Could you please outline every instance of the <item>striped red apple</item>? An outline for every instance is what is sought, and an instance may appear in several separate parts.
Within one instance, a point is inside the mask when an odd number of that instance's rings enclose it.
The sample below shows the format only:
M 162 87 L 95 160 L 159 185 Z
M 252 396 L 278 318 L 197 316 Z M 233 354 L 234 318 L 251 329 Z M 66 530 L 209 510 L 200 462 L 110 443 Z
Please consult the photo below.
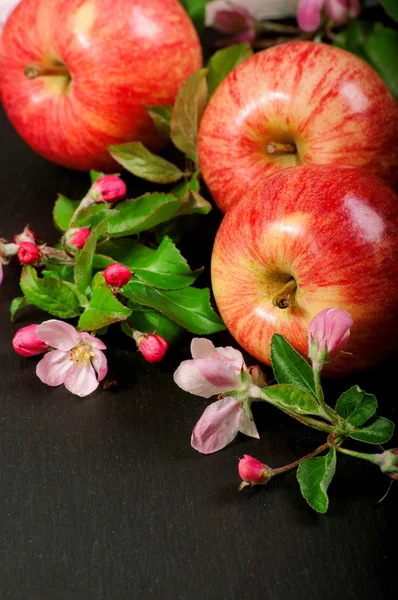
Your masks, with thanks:
M 264 176 L 272 175 L 288 167 L 303 164 L 344 164 L 363 167 L 381 177 L 392 185 L 398 182 L 398 105 L 377 73 L 367 64 L 352 54 L 330 45 L 312 42 L 289 42 L 258 53 L 246 60 L 233 70 L 221 84 L 211 98 L 202 118 L 199 135 L 199 152 L 201 168 L 205 180 L 218 206 L 224 212 L 246 195 L 247 191 L 263 180 Z

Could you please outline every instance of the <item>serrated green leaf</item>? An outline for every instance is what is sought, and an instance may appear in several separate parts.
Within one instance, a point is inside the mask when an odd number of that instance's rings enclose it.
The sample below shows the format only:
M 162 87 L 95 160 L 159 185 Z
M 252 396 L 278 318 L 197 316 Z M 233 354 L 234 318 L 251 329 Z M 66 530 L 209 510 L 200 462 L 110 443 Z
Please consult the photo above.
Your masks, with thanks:
M 16 314 L 19 310 L 21 310 L 26 307 L 31 306 L 31 303 L 24 297 L 15 297 L 11 303 L 10 308 L 10 313 L 11 321 L 14 322 Z
M 320 457 L 315 457 L 307 459 L 300 463 L 297 472 L 297 477 L 302 495 L 311 507 L 318 512 L 323 514 L 327 512 L 329 501 L 327 493 L 328 488 L 334 476 L 336 468 L 336 451 L 334 447 L 331 447 L 327 455 Z
M 263 391 L 266 396 L 271 399 L 273 404 L 278 406 L 284 410 L 288 410 L 297 414 L 307 414 L 320 415 L 320 408 L 314 396 L 301 389 L 294 385 L 284 384 L 277 384 L 265 388 Z
M 377 409 L 377 400 L 374 395 L 368 394 L 355 385 L 343 393 L 337 401 L 335 409 L 338 414 L 354 426 L 362 426 L 368 419 L 374 415 Z
M 398 21 L 398 4 L 397 0 L 381 0 L 381 3 L 384 9 L 389 16 L 396 21 Z
M 249 43 L 245 43 L 229 46 L 214 53 L 209 60 L 207 66 L 209 70 L 207 77 L 208 88 L 209 92 L 209 97 L 211 97 L 219 85 L 233 69 L 245 59 L 253 55 L 253 51 Z
M 91 229 L 95 227 L 104 217 L 104 215 L 111 205 L 106 203 L 100 202 L 91 205 L 82 210 L 77 217 L 73 227 L 75 228 L 82 227 L 86 227 Z
M 199 194 L 200 186 L 198 178 L 201 170 L 198 170 L 193 173 L 192 178 L 188 181 L 179 184 L 170 192 L 181 199 L 181 205 L 175 215 L 176 217 L 178 216 L 192 214 L 208 214 L 212 208 L 211 204 Z
M 181 87 L 177 95 L 172 112 L 170 126 L 170 136 L 175 146 L 185 154 L 189 158 L 195 162 L 197 162 L 198 149 L 197 148 L 199 123 L 207 101 L 207 84 L 206 79 L 207 69 L 201 69 L 189 77 Z
M 46 269 L 41 272 L 41 275 L 46 278 L 52 278 L 57 279 L 62 281 L 66 281 L 73 282 L 74 280 L 74 271 L 73 266 L 63 265 L 58 264 L 54 263 L 47 263 Z
M 209 289 L 185 288 L 177 291 L 161 290 L 153 288 L 135 278 L 134 278 L 121 290 L 124 296 L 137 303 L 146 306 L 154 308 L 170 318 L 189 331 L 193 333 L 204 335 L 213 333 L 223 330 L 225 327 L 219 316 L 211 309 Z
M 170 121 L 172 109 L 172 105 L 162 105 L 160 106 L 147 106 L 145 107 L 152 119 L 158 132 L 165 138 L 169 138 L 170 134 Z
M 139 309 L 135 308 L 128 320 L 131 327 L 130 328 L 126 322 L 121 323 L 122 331 L 127 335 L 132 336 L 132 328 L 145 333 L 155 333 L 163 337 L 169 344 L 173 344 L 181 337 L 184 332 L 184 329 L 174 321 L 170 319 L 158 311 L 145 307 L 136 305 Z
M 119 215 L 111 219 L 108 225 L 108 235 L 111 237 L 121 237 L 140 233 L 170 219 L 176 212 L 181 204 L 181 200 L 175 196 L 170 194 L 156 193 L 151 193 L 138 198 L 118 204 Z
M 100 178 L 104 176 L 104 173 L 96 171 L 92 169 L 90 170 L 90 174 L 91 184 L 92 184 Z
M 398 55 L 398 32 L 390 28 L 383 26 L 377 22 L 374 29 L 366 39 L 364 43 L 364 48 L 366 53 L 372 64 L 386 83 L 396 100 L 398 98 L 398 61 L 391 58 Z
M 170 162 L 152 153 L 140 142 L 130 142 L 125 144 L 109 146 L 108 149 L 112 157 L 128 171 L 141 178 L 154 183 L 166 184 L 175 182 L 183 177 L 183 172 L 176 166 Z
M 53 213 L 53 217 L 56 228 L 64 232 L 69 228 L 69 224 L 75 211 L 79 205 L 81 201 L 75 201 L 68 199 L 65 195 L 59 194 L 54 206 Z
M 362 427 L 350 433 L 350 437 L 357 440 L 371 444 L 382 444 L 388 442 L 391 438 L 394 432 L 394 423 L 384 417 L 376 416 L 369 421 Z
M 35 270 L 32 266 L 24 266 L 21 274 L 20 285 L 23 292 L 27 300 L 31 303 L 55 316 L 67 319 L 80 315 L 80 309 L 78 300 L 75 294 L 64 282 L 53 279 L 39 279 Z
M 287 341 L 281 334 L 274 334 L 271 341 L 271 361 L 273 370 L 278 383 L 291 384 L 300 388 L 311 395 L 316 395 L 313 373 L 311 367 L 304 359 Z
M 78 328 L 82 331 L 96 331 L 113 323 L 127 319 L 131 314 L 131 310 L 126 307 L 116 299 L 101 274 L 97 274 L 94 279 L 93 284 L 93 292 L 88 306 L 79 319 Z

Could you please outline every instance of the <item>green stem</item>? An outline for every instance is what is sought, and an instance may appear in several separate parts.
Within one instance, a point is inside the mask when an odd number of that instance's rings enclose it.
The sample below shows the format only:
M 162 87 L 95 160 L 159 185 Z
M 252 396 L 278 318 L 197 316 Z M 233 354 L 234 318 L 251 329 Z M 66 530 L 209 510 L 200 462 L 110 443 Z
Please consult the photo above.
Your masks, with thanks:
M 321 383 L 321 373 L 322 367 L 313 365 L 313 371 L 316 397 L 318 401 L 321 408 L 322 414 L 325 419 L 333 423 L 341 422 L 340 418 L 334 410 L 326 404 L 324 397 L 323 389 Z
M 288 410 L 283 408 L 276 403 L 274 403 L 266 394 L 265 389 L 262 390 L 262 395 L 257 400 L 263 400 L 267 402 L 301 423 L 317 430 L 329 433 L 333 432 L 335 429 L 334 427 L 323 422 L 313 418 L 306 415 L 301 415 L 299 416 L 293 413 Z
M 90 194 L 89 192 L 82 200 L 77 208 L 74 213 L 70 222 L 68 229 L 72 229 L 80 213 L 86 208 L 90 206 L 94 203 L 94 200 Z
M 349 456 L 357 458 L 368 461 L 373 463 L 379 465 L 378 455 L 353 451 L 342 447 L 337 443 L 333 440 L 333 436 L 329 436 L 328 442 L 340 452 Z
M 297 460 L 285 466 L 276 469 L 272 469 L 274 475 L 278 475 L 293 469 L 299 465 L 302 462 L 307 459 L 314 457 L 318 455 L 329 447 L 330 443 L 325 443 L 312 452 Z

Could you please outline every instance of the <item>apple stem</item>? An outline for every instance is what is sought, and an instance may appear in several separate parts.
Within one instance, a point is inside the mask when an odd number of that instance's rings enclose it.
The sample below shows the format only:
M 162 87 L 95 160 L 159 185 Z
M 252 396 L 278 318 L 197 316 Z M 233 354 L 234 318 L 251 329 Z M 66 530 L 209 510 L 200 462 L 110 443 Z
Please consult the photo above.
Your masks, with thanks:
M 294 293 L 297 288 L 297 284 L 294 278 L 288 281 L 279 293 L 274 297 L 272 301 L 273 305 L 281 309 L 286 309 L 294 305 Z
M 38 77 L 43 76 L 69 76 L 69 72 L 67 68 L 63 65 L 55 66 L 46 66 L 33 63 L 26 65 L 24 73 L 27 78 L 32 80 Z
M 271 155 L 276 154 L 292 154 L 296 153 L 296 146 L 293 144 L 287 143 L 271 142 L 265 145 L 265 152 Z

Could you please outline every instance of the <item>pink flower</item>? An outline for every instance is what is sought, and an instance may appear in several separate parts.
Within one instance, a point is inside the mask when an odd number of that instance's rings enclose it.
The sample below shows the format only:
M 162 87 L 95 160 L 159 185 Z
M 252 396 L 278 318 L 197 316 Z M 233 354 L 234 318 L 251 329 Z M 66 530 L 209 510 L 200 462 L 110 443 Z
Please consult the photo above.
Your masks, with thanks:
M 154 334 L 146 334 L 136 331 L 134 334 L 134 339 L 136 340 L 137 346 L 141 352 L 146 361 L 150 363 L 155 363 L 160 362 L 163 358 L 168 349 L 168 342 L 162 337 L 158 335 Z
M 398 448 L 394 448 L 396 449 L 391 449 L 384 452 L 378 456 L 378 462 L 382 472 L 386 473 L 390 478 L 394 480 L 398 480 Z
M 350 328 L 353 323 L 351 316 L 346 310 L 334 309 L 325 309 L 316 315 L 309 325 L 308 332 L 308 344 L 309 350 L 308 355 L 314 365 L 321 367 L 324 363 L 329 361 L 341 351 L 345 347 L 349 340 L 350 336 Z
M 127 189 L 125 184 L 117 175 L 106 175 L 96 180 L 92 186 L 90 191 L 90 195 L 95 201 L 100 202 L 102 201 L 107 202 L 115 202 L 122 199 L 126 195 Z
M 32 242 L 27 241 L 20 244 L 17 252 L 18 258 L 21 264 L 25 264 L 30 265 L 38 262 L 41 258 L 41 253 L 37 245 Z
M 218 10 L 215 14 L 213 25 L 215 29 L 224 34 L 232 34 L 227 37 L 219 41 L 219 45 L 225 45 L 236 44 L 244 42 L 253 42 L 256 37 L 256 20 L 248 10 L 242 6 L 235 5 L 229 10 Z
M 36 332 L 39 339 L 46 344 L 55 349 L 46 354 L 38 364 L 36 372 L 41 381 L 50 386 L 58 386 L 62 384 L 72 393 L 84 398 L 97 388 L 99 383 L 107 374 L 107 360 L 102 350 L 106 349 L 105 343 L 85 332 L 78 332 L 73 326 L 58 320 L 49 320 L 37 326 Z
M 69 241 L 74 247 L 78 249 L 82 249 L 84 247 L 87 240 L 90 234 L 90 230 L 87 228 L 80 228 L 73 231 Z
M 299 26 L 303 31 L 314 31 L 320 26 L 321 18 L 321 10 L 324 5 L 327 17 L 337 24 L 344 24 L 351 18 L 358 16 L 360 9 L 360 0 L 299 0 L 297 11 L 297 18 Z
M 15 352 L 24 357 L 29 357 L 42 354 L 48 350 L 47 344 L 41 341 L 36 334 L 37 324 L 32 324 L 18 330 L 14 337 L 12 342 Z
M 239 462 L 238 467 L 239 474 L 243 482 L 247 483 L 253 486 L 254 485 L 263 483 L 269 480 L 272 476 L 272 469 L 258 460 L 249 455 L 245 454 Z
M 20 244 L 23 242 L 31 242 L 35 243 L 38 239 L 38 237 L 36 233 L 30 230 L 29 225 L 26 225 L 22 233 L 18 234 L 15 235 L 13 240 L 15 244 Z
M 107 284 L 112 287 L 118 289 L 122 287 L 127 284 L 130 280 L 131 276 L 131 272 L 129 268 L 124 265 L 118 263 L 114 263 L 105 268 L 104 274 L 104 278 Z

